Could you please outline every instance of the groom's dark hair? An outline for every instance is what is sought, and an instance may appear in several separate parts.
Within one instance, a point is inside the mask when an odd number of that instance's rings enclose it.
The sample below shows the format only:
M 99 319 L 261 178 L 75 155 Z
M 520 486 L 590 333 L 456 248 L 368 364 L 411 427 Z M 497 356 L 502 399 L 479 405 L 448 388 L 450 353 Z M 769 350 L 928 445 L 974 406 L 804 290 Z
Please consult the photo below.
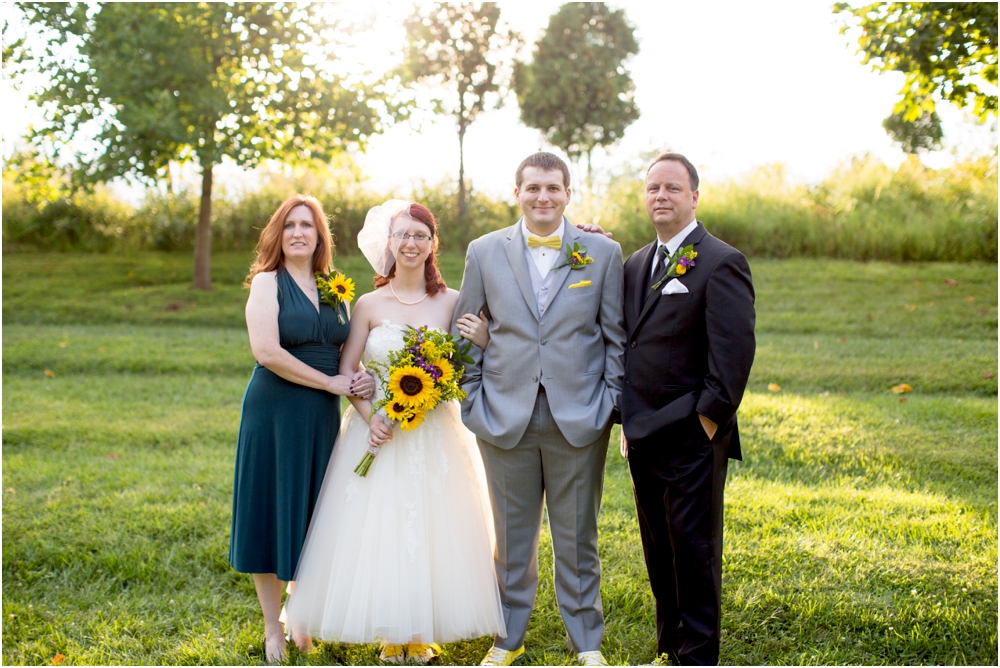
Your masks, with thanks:
M 695 167 L 684 155 L 677 153 L 663 153 L 655 158 L 647 170 L 647 175 L 651 168 L 659 162 L 668 161 L 673 161 L 681 163 L 688 172 L 690 185 L 692 191 L 698 190 L 699 182 L 699 177 Z
M 547 171 L 559 169 L 563 174 L 565 188 L 569 188 L 570 184 L 570 173 L 567 164 L 560 158 L 552 153 L 544 152 L 538 152 L 524 159 L 517 169 L 515 176 L 515 186 L 520 189 L 523 176 L 523 172 L 526 167 L 535 167 Z

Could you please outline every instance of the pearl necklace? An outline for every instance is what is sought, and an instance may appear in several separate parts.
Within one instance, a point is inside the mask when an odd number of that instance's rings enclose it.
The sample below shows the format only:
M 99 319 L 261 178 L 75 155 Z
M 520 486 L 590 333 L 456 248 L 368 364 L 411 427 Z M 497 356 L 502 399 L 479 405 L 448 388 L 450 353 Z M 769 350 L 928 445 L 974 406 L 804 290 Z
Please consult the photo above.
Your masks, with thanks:
M 429 293 L 425 292 L 425 294 L 419 299 L 415 301 L 409 302 L 404 301 L 396 294 L 391 279 L 388 284 L 393 295 L 398 302 L 403 305 L 415 305 L 420 303 L 428 297 Z

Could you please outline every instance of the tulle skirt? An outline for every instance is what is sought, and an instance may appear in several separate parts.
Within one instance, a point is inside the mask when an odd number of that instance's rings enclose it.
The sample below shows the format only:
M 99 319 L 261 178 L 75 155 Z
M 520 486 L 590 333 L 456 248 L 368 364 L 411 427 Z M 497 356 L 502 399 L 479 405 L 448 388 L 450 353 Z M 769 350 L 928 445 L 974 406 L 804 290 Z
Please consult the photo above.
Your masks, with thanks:
M 483 466 L 474 436 L 462 425 L 458 403 L 447 401 L 429 413 L 421 427 L 407 433 L 395 426 L 393 439 L 381 448 L 365 479 L 352 472 L 367 450 L 368 426 L 352 407 L 347 411 L 308 532 L 296 575 L 296 586 L 287 604 L 286 617 L 291 629 L 307 629 L 311 635 L 330 642 L 367 643 L 383 641 L 391 644 L 449 642 L 489 635 L 506 636 L 493 560 L 494 530 Z

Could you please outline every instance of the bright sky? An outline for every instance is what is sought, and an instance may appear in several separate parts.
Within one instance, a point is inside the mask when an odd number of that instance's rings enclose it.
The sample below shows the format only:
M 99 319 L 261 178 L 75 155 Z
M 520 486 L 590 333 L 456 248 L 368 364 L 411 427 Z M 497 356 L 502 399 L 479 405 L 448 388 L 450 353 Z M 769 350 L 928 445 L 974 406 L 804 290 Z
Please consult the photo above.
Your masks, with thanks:
M 767 163 L 783 162 L 791 179 L 809 182 L 819 181 L 836 165 L 856 155 L 871 153 L 893 165 L 903 158 L 880 126 L 896 102 L 903 75 L 894 73 L 880 75 L 861 65 L 855 40 L 839 33 L 840 20 L 831 10 L 829 0 L 767 1 L 763 3 L 709 2 L 619 2 L 636 28 L 641 51 L 629 64 L 641 117 L 628 129 L 620 145 L 594 156 L 595 175 L 635 163 L 641 153 L 669 149 L 685 153 L 701 169 L 704 180 L 723 179 Z M 458 177 L 458 140 L 453 119 L 423 115 L 420 132 L 405 122 L 372 139 L 367 153 L 358 159 L 373 188 L 380 191 L 396 189 L 405 194 L 412 184 Z M 466 172 L 475 189 L 497 195 L 511 192 L 514 168 L 528 153 L 548 148 L 537 131 L 522 126 L 513 96 L 509 105 L 483 115 L 468 131 L 465 146 Z M 375 71 L 394 65 L 390 45 L 402 44 L 401 21 L 413 8 L 409 3 L 371 2 L 364 5 L 379 15 L 376 26 L 355 58 Z M 996 140 L 989 127 L 975 125 L 966 113 L 942 102 L 937 108 L 944 121 L 946 148 L 924 159 L 933 166 L 944 166 L 957 155 L 986 151 Z M 531 2 L 501 2 L 502 17 L 532 45 L 561 2 L 535 0 Z M 5 144 L 38 114 L 3 82 L 4 100 L 21 99 L 23 104 L 3 105 Z M 241 178 L 232 167 L 219 175 L 222 182 Z

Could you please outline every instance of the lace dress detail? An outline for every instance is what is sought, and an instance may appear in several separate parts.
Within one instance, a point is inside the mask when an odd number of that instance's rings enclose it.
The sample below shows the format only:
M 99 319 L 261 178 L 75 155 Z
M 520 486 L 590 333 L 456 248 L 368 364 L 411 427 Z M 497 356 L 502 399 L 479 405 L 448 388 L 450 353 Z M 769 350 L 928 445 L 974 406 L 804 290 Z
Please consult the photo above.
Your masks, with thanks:
M 505 632 L 493 561 L 493 523 L 481 457 L 473 435 L 462 424 L 458 402 L 446 402 L 431 411 L 417 430 L 405 432 L 395 427 L 392 441 L 382 446 L 365 479 L 352 472 L 367 448 L 368 425 L 353 407 L 348 408 L 307 537 L 296 576 L 297 586 L 286 607 L 290 628 L 307 628 L 313 636 L 332 642 L 369 643 L 449 642 Z M 405 328 L 386 321 L 370 331 L 363 359 L 387 364 L 389 352 L 403 347 Z

